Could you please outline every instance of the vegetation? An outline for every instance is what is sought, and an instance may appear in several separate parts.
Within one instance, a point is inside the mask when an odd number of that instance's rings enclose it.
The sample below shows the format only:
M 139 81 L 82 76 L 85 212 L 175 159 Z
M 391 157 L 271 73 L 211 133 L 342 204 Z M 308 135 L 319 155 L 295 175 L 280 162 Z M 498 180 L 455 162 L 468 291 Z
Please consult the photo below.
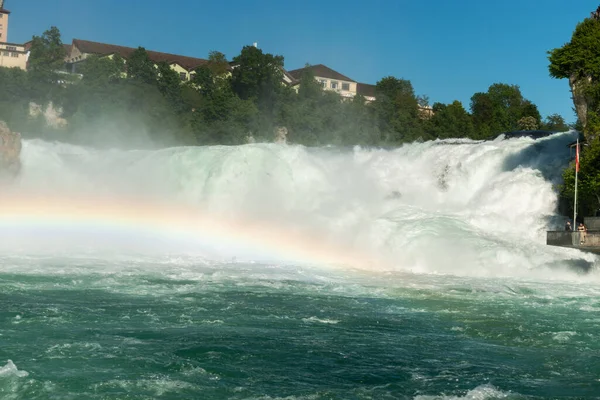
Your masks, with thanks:
M 287 142 L 314 146 L 330 144 L 339 145 L 394 146 L 409 141 L 454 138 L 490 139 L 502 132 L 521 129 L 568 130 L 561 116 L 553 115 L 542 121 L 536 106 L 523 97 L 518 86 L 499 83 L 492 84 L 486 92 L 473 94 L 469 111 L 457 100 L 449 104 L 433 103 L 433 115 L 422 112 L 429 102 L 427 96 L 417 95 L 409 80 L 388 76 L 376 83 L 376 101 L 367 103 L 362 96 L 343 100 L 337 93 L 322 90 L 309 69 L 305 70 L 298 87 L 293 88 L 283 83 L 284 57 L 268 54 L 253 46 L 246 46 L 232 60 L 233 69 L 223 53 L 211 52 L 207 63 L 196 69 L 191 81 L 185 82 L 166 64 L 154 65 L 144 48 L 138 48 L 125 60 L 118 56 L 104 57 L 89 57 L 79 68 L 80 75 L 60 73 L 65 55 L 58 28 L 53 27 L 39 37 L 34 37 L 28 71 L 0 68 L 0 86 L 4 89 L 0 103 L 0 117 L 25 136 L 97 145 L 140 146 L 151 142 L 154 146 L 240 144 L 250 141 L 272 141 L 277 127 L 287 127 Z M 67 122 L 48 127 L 42 115 L 30 112 L 31 102 L 42 105 L 53 104 Z
M 583 144 L 580 157 L 580 169 L 578 173 L 578 216 L 594 215 L 595 211 L 600 208 L 600 54 L 600 21 L 595 17 L 590 17 L 577 24 L 570 41 L 563 46 L 549 51 L 549 72 L 552 77 L 560 79 L 567 78 L 572 88 L 574 102 L 583 136 Z M 574 165 L 564 171 L 563 176 L 564 183 L 560 186 L 560 207 L 562 212 L 572 216 L 573 210 L 575 171 Z

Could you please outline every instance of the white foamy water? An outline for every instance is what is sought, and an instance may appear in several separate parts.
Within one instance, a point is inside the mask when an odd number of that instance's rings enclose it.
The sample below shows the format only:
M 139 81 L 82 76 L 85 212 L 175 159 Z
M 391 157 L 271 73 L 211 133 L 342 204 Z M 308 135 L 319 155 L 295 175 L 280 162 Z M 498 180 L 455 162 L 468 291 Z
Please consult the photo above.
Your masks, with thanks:
M 24 142 L 23 174 L 10 190 L 19 193 L 49 193 L 67 198 L 73 195 L 90 194 L 116 197 L 134 195 L 200 208 L 225 220 L 249 218 L 267 223 L 282 230 L 314 234 L 385 260 L 386 269 L 419 273 L 477 276 L 515 276 L 578 279 L 576 271 L 593 267 L 585 279 L 596 280 L 596 256 L 545 245 L 545 230 L 562 227 L 563 219 L 556 215 L 557 197 L 553 185 L 560 182 L 560 173 L 569 161 L 568 143 L 573 140 L 573 132 L 536 140 L 528 138 L 479 142 L 467 140 L 452 140 L 410 144 L 394 150 L 311 148 L 270 144 L 254 144 L 242 146 L 187 147 L 150 151 L 103 151 L 36 140 Z M 218 249 L 225 258 L 238 256 L 222 247 Z M 70 239 L 57 245 L 57 250 L 76 241 Z M 120 241 L 120 251 L 128 246 Z M 176 245 L 168 250 L 178 252 Z

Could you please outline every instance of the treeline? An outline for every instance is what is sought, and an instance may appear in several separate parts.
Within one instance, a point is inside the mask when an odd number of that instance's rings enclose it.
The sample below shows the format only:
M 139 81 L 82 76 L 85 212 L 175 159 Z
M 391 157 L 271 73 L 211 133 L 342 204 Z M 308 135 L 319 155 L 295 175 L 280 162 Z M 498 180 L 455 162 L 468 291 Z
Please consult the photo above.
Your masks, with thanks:
M 287 142 L 313 146 L 330 144 L 341 145 L 392 146 L 411 141 L 451 138 L 490 139 L 504 131 L 543 129 L 561 131 L 570 129 L 560 115 L 552 115 L 543 121 L 535 104 L 524 98 L 518 86 L 499 83 L 491 85 L 486 92 L 473 94 L 468 111 L 458 100 L 448 104 L 432 104 L 433 116 L 422 108 L 429 105 L 427 96 L 418 96 L 409 80 L 388 76 L 376 83 L 376 100 L 367 104 L 361 95 L 345 101 L 336 93 L 323 90 L 307 68 L 296 90 L 283 83 L 284 57 L 266 53 L 253 46 L 244 47 L 230 64 L 222 53 L 211 51 L 208 63 L 196 69 L 191 81 L 182 82 L 178 74 L 165 63 L 154 65 L 144 48 L 137 48 L 126 61 L 120 57 L 89 57 L 80 70 L 82 77 L 58 72 L 63 69 L 65 53 L 58 28 L 52 27 L 41 36 L 33 38 L 28 71 L 0 68 L 0 117 L 26 136 L 35 136 L 87 144 L 124 144 L 138 145 L 150 141 L 158 146 L 183 145 L 241 144 L 251 141 L 273 141 L 277 127 L 287 128 Z M 62 116 L 68 123 L 47 127 L 43 115 L 32 116 L 30 102 L 62 108 Z

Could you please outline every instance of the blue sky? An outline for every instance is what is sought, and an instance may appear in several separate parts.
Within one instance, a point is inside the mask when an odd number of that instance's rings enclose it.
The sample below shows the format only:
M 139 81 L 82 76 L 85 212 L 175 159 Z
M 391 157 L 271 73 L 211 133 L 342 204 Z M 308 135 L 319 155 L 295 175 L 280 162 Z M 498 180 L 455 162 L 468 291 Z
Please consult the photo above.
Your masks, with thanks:
M 548 74 L 547 51 L 568 42 L 576 25 L 600 5 L 598 0 L 578 0 L 572 3 L 561 0 L 459 0 L 370 0 L 307 0 L 300 2 L 231 0 L 225 1 L 172 0 L 168 1 L 146 0 L 5 0 L 5 7 L 11 11 L 9 42 L 25 42 L 53 25 L 60 28 L 65 44 L 76 38 L 134 47 L 143 46 L 147 49 L 205 58 L 211 50 L 221 51 L 230 59 L 239 53 L 242 47 L 256 42 L 263 51 L 284 56 L 286 69 L 301 68 L 305 63 L 326 65 L 358 81 L 373 84 L 388 75 L 410 80 L 417 94 L 427 95 L 431 102 L 449 103 L 458 99 L 468 109 L 471 96 L 497 82 L 519 85 L 524 96 L 538 106 L 543 117 L 555 113 L 561 114 L 569 123 L 575 120 L 567 81 L 551 79 Z

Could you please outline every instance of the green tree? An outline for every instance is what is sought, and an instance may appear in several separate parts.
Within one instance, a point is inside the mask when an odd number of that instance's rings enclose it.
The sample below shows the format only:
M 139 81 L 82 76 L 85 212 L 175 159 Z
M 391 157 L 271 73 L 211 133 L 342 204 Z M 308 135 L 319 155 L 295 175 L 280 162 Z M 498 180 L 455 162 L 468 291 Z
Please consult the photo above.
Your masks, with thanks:
M 432 106 L 434 114 L 426 123 L 426 131 L 433 137 L 442 139 L 449 138 L 474 137 L 474 130 L 472 118 L 464 108 L 460 101 L 456 100 L 447 105 L 436 103 Z
M 147 52 L 143 47 L 139 47 L 129 55 L 127 62 L 127 73 L 129 78 L 148 84 L 153 84 L 156 82 L 158 75 L 157 69 L 152 61 L 151 61 Z
M 82 79 L 85 84 L 89 86 L 104 86 L 114 82 L 122 77 L 125 72 L 125 61 L 118 55 L 114 55 L 112 58 L 108 57 L 101 57 L 94 55 L 86 57 L 85 61 L 80 68 L 80 72 L 83 76 Z
M 181 79 L 178 73 L 172 69 L 168 63 L 164 62 L 160 62 L 158 65 L 158 77 L 156 83 L 159 90 L 173 109 L 178 113 L 182 112 L 187 108 L 182 98 L 182 88 Z
M 580 170 L 578 174 L 578 215 L 586 216 L 595 215 L 595 211 L 600 208 L 600 139 L 596 138 L 594 142 L 588 143 L 580 157 Z M 561 202 L 563 206 L 563 212 L 569 215 L 573 215 L 575 170 L 572 166 L 566 169 L 563 174 L 563 184 L 560 185 Z
M 208 61 L 206 65 L 212 73 L 214 77 L 223 77 L 229 72 L 230 68 L 229 62 L 227 60 L 225 54 L 217 51 L 210 51 Z
M 311 99 L 316 99 L 323 95 L 323 90 L 320 83 L 316 81 L 315 76 L 309 64 L 306 64 L 302 72 L 300 79 L 298 90 L 298 94 L 300 98 Z
M 547 116 L 542 126 L 543 129 L 552 131 L 561 132 L 569 131 L 570 127 L 566 123 L 563 117 L 558 114 L 552 114 Z
M 379 127 L 382 132 L 385 141 L 389 143 L 399 143 L 411 141 L 422 138 L 424 133 L 419 116 L 419 104 L 412 85 L 410 81 L 389 76 L 380 80 L 376 85 L 376 100 L 374 106 L 378 117 Z
M 600 82 L 600 22 L 595 18 L 587 18 L 577 24 L 570 41 L 560 48 L 555 48 L 548 52 L 550 77 L 561 79 L 569 79 L 575 109 L 578 119 L 577 126 L 582 133 L 586 144 L 582 149 L 581 156 L 581 169 L 578 175 L 579 180 L 578 193 L 580 208 L 579 215 L 589 215 L 598 207 L 600 191 Z M 573 168 L 568 168 L 563 174 L 564 184 L 561 188 L 561 203 L 564 208 L 572 208 L 573 193 L 574 173 Z
M 577 24 L 570 41 L 560 48 L 556 48 L 548 52 L 549 66 L 549 72 L 551 77 L 559 79 L 568 79 L 571 89 L 575 108 L 578 118 L 582 123 L 585 136 L 593 136 L 591 142 L 600 131 L 600 127 L 592 126 L 587 130 L 588 114 L 600 115 L 600 21 L 593 18 L 586 18 L 585 20 Z
M 64 70 L 64 60 L 66 56 L 66 52 L 62 43 L 60 31 L 57 27 L 53 26 L 47 30 L 40 36 L 34 36 L 31 43 L 30 56 L 28 60 L 28 69 L 30 80 L 36 84 L 42 90 L 46 90 L 50 84 L 54 84 L 59 80 L 58 75 L 58 71 Z
M 504 132 L 519 129 L 519 120 L 525 117 L 532 117 L 538 127 L 541 123 L 541 117 L 537 108 L 532 102 L 524 98 L 518 86 L 500 83 L 496 83 L 491 85 L 486 93 L 475 93 L 472 97 L 470 106 L 477 137 L 481 139 L 487 139 Z
M 534 117 L 530 116 L 525 116 L 527 117 L 522 117 L 517 123 L 519 127 L 520 130 L 529 130 L 529 131 L 538 129 L 538 126 L 536 121 Z
M 253 46 L 246 46 L 242 49 L 241 54 L 233 58 L 232 85 L 234 93 L 244 100 L 251 100 L 260 106 L 271 106 L 276 98 L 276 94 L 281 91 L 282 85 L 283 69 L 284 61 L 283 56 L 275 56 L 268 53 L 264 53 L 259 49 Z

